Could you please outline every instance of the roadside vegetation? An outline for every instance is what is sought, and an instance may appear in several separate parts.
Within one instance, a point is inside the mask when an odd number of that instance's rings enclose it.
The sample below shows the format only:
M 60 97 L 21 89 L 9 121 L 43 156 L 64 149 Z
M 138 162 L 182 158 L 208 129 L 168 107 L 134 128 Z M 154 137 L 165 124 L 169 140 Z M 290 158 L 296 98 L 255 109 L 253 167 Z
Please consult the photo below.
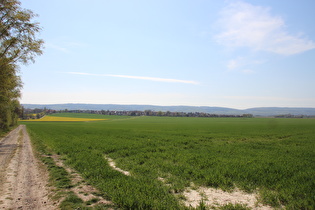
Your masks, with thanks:
M 65 159 L 65 163 L 76 170 L 91 184 L 120 208 L 133 209 L 171 209 L 188 208 L 183 205 L 184 197 L 183 192 L 193 184 L 194 188 L 207 187 L 222 189 L 228 191 L 238 188 L 248 193 L 255 192 L 259 194 L 260 202 L 275 207 L 285 207 L 289 209 L 312 209 L 315 204 L 315 165 L 314 161 L 315 157 L 315 119 L 223 118 L 126 117 L 97 115 L 110 120 L 102 121 L 80 122 L 21 122 L 27 126 L 33 140 L 43 145 L 53 153 L 59 154 Z M 129 177 L 111 167 L 106 158 L 110 158 L 114 160 L 118 168 L 131 172 Z M 66 113 L 55 116 L 92 118 L 96 115 Z M 227 204 L 220 207 L 224 209 L 247 209 L 241 204 Z M 200 210 L 206 205 L 201 201 Z
M 22 86 L 22 82 L 18 74 L 19 64 L 26 64 L 34 61 L 35 56 L 42 54 L 42 50 L 43 40 L 35 38 L 40 30 L 39 24 L 31 20 L 36 16 L 32 11 L 24 9 L 20 7 L 20 1 L 16 0 L 2 0 L 0 4 L 0 80 L 0 133 L 3 132 L 8 131 L 11 127 L 16 125 L 21 108 L 18 100 L 20 96 L 20 90 Z
M 51 150 L 44 142 L 37 138 L 32 138 L 32 143 L 35 149 L 37 158 L 43 163 L 44 163 L 49 173 L 49 184 L 52 191 L 50 195 L 50 199 L 57 204 L 60 209 L 89 209 L 89 206 L 99 201 L 94 199 L 84 202 L 79 196 L 75 194 L 73 188 L 77 187 L 73 183 L 72 178 L 73 180 L 73 175 L 67 171 L 65 167 L 58 165 L 54 159 L 53 155 L 55 155 L 54 151 Z M 111 209 L 115 209 L 113 205 L 98 205 L 93 207 L 93 209 L 107 209 L 108 206 Z M 101 193 L 95 195 L 103 196 Z M 32 134 L 29 130 L 28 132 Z

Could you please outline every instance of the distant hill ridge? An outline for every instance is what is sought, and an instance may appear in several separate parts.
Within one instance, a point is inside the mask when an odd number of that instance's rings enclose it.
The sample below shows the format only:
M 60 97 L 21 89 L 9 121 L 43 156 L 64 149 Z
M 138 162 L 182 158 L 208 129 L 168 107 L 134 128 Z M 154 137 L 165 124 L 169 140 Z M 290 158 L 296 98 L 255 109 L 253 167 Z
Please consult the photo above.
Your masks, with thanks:
M 235 115 L 248 114 L 252 114 L 256 116 L 264 116 L 285 115 L 289 114 L 294 115 L 302 115 L 315 116 L 315 108 L 297 108 L 275 107 L 266 107 L 243 109 L 245 110 L 237 109 L 220 107 L 198 106 L 167 106 L 145 105 L 129 105 L 107 104 L 75 104 L 69 103 L 67 104 L 22 104 L 24 108 L 35 109 L 35 108 L 42 109 L 46 107 L 47 109 L 60 110 L 66 110 L 64 109 L 73 110 L 94 110 L 98 111 L 102 110 L 119 111 L 142 111 L 147 110 L 158 111 L 167 112 L 165 111 L 176 112 L 201 112 L 215 114 L 226 114 Z

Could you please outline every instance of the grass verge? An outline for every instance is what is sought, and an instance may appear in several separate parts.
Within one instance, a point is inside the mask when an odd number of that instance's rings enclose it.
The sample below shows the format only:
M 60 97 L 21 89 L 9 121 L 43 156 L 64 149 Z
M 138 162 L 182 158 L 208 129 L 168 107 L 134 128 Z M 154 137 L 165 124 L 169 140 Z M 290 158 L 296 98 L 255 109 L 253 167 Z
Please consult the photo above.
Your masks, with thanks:
M 52 192 L 51 199 L 59 204 L 59 208 L 62 209 L 108 209 L 104 204 L 104 206 L 100 205 L 96 208 L 88 206 L 98 201 L 92 200 L 88 202 L 85 202 L 74 193 L 70 188 L 74 187 L 71 183 L 71 179 L 69 174 L 63 167 L 57 166 L 55 162 L 52 157 L 52 153 L 50 149 L 38 138 L 37 138 L 35 134 L 30 131 L 28 131 L 31 138 L 32 144 L 35 150 L 35 154 L 38 159 L 44 164 L 47 169 L 49 173 L 49 184 L 52 188 L 53 194 Z

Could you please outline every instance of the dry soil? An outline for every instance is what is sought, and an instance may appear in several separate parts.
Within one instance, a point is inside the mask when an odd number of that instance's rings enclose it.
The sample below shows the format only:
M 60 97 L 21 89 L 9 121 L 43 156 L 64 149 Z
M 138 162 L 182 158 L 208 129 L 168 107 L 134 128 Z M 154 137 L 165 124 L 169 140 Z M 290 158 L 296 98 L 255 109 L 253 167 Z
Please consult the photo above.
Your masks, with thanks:
M 24 125 L 21 125 L 10 132 L 7 136 L 0 140 L 0 209 L 45 209 L 49 210 L 59 208 L 48 197 L 50 191 L 47 186 L 48 182 L 48 173 L 34 155 L 29 136 Z

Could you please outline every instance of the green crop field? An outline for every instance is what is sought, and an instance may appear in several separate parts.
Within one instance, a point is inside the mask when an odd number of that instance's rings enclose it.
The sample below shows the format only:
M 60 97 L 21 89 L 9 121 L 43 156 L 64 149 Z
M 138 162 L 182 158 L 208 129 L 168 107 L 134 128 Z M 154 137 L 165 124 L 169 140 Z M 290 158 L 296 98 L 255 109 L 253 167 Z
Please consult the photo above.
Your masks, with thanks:
M 21 122 L 26 125 L 34 143 L 39 144 L 46 148 L 45 152 L 50 151 L 63 156 L 67 164 L 75 169 L 90 183 L 120 208 L 131 209 L 174 209 L 185 208 L 181 201 L 185 198 L 180 194 L 193 183 L 197 187 L 209 187 L 218 188 L 229 191 L 236 187 L 248 193 L 255 192 L 259 194 L 262 203 L 275 207 L 285 207 L 289 209 L 313 209 L 315 205 L 315 119 L 283 119 L 261 118 L 186 118 L 164 117 L 136 117 L 110 116 L 79 114 L 57 114 L 54 116 L 93 118 L 104 118 L 110 120 L 102 121 L 80 122 Z M 113 159 L 116 163 L 117 167 L 130 172 L 131 176 L 127 176 L 111 168 L 105 157 Z

